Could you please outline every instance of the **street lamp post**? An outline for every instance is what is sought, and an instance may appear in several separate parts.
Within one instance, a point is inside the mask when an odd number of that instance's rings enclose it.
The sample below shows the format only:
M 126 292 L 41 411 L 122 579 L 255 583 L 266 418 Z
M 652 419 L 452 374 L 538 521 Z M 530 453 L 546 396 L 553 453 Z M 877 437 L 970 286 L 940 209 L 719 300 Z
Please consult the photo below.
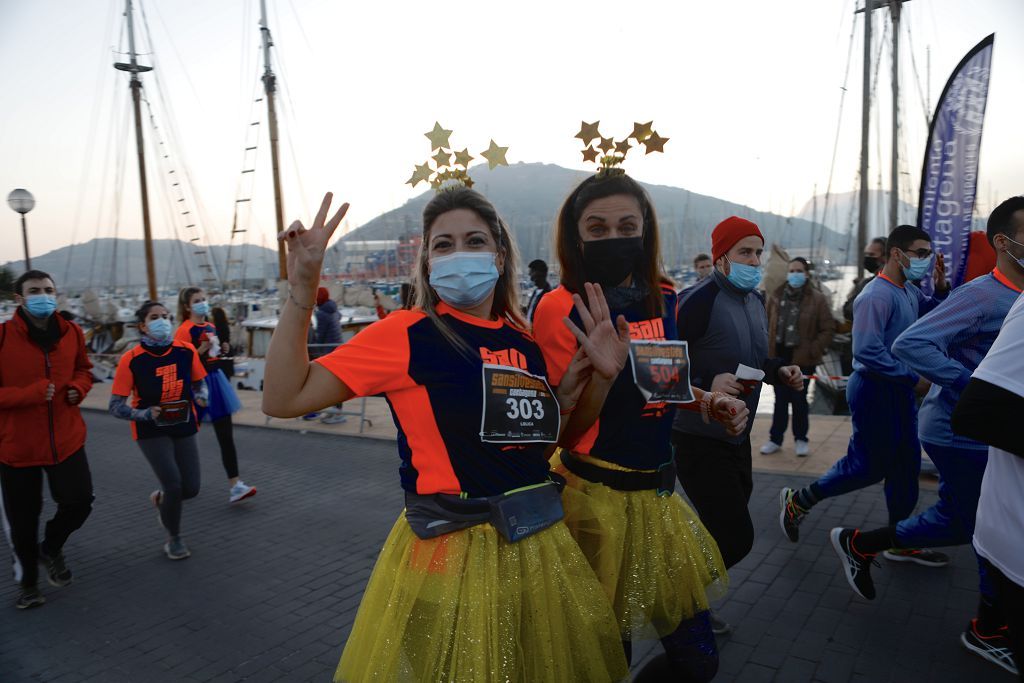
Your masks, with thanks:
M 32 194 L 26 190 L 18 188 L 12 191 L 8 196 L 7 200 L 9 205 L 13 210 L 21 215 L 21 223 L 23 234 L 24 257 L 26 272 L 31 269 L 25 214 L 32 210 L 35 205 L 35 200 Z

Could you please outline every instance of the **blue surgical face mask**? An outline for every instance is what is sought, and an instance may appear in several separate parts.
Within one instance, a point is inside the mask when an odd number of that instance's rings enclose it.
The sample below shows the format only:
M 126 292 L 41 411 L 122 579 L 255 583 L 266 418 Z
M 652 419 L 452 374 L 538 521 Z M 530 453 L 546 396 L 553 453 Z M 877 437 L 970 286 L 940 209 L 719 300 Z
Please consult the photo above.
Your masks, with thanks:
M 926 258 L 913 258 L 908 256 L 909 262 L 909 266 L 901 266 L 903 273 L 908 280 L 912 281 L 916 281 L 920 280 L 928 274 L 932 266 L 933 260 L 933 255 Z
M 747 292 L 751 291 L 757 287 L 761 280 L 762 276 L 762 271 L 760 267 L 751 265 L 733 262 L 730 259 L 730 271 L 727 277 L 728 281 L 740 290 Z
M 485 300 L 495 288 L 499 275 L 495 262 L 496 254 L 492 253 L 464 252 L 455 253 L 431 259 L 429 280 L 430 284 L 442 300 L 453 307 L 463 309 L 475 307 Z
M 29 314 L 37 318 L 47 318 L 55 312 L 57 303 L 55 296 L 47 294 L 26 295 L 24 306 Z
M 1017 258 L 1019 257 L 1014 256 L 1011 252 L 1007 251 L 1007 254 L 1024 270 L 1024 256 Z M 1017 246 L 1024 247 L 1024 244 L 1019 243 L 1014 240 L 1007 237 L 1006 239 Z
M 149 321 L 146 325 L 147 329 L 143 336 L 143 341 L 149 345 L 158 346 L 167 346 L 171 341 L 172 327 L 170 321 L 165 318 L 160 318 Z
M 194 314 L 205 316 L 209 313 L 209 304 L 206 300 L 192 305 L 191 309 Z
M 803 287 L 806 284 L 807 278 L 806 274 L 802 272 L 790 272 L 787 277 L 787 281 L 790 286 L 796 289 Z

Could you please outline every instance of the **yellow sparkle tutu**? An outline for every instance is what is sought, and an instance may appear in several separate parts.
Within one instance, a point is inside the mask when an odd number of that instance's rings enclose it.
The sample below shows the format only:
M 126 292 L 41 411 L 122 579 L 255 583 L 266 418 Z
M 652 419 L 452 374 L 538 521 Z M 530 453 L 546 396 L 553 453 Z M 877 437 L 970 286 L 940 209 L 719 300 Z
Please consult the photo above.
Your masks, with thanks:
M 628 673 L 614 613 L 590 567 L 563 522 L 515 543 L 509 543 L 489 524 L 481 524 L 428 540 L 419 539 L 410 529 L 403 512 L 394 526 L 377 560 L 335 675 L 335 681 L 498 682 L 528 683 L 609 682 L 625 679 Z
M 694 512 L 677 493 L 662 497 L 652 490 L 621 491 L 577 477 L 563 466 L 559 449 L 552 458 L 552 469 L 566 478 L 568 484 L 563 492 L 564 521 L 589 561 L 613 605 L 624 640 L 667 635 L 675 630 L 683 620 L 707 609 L 709 601 L 723 596 L 728 586 L 728 576 L 716 543 Z M 630 471 L 624 467 L 585 455 L 588 462 L 610 469 Z

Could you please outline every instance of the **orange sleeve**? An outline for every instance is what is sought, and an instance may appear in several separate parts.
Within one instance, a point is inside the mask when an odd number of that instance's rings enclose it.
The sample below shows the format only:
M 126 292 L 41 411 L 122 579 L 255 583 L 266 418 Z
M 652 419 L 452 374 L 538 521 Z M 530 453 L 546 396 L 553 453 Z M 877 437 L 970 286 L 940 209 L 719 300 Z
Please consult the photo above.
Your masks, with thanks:
M 184 321 L 176 330 L 174 336 L 174 340 L 186 343 L 191 345 L 192 341 L 189 333 L 192 326 L 191 321 Z
M 384 319 L 373 323 L 327 355 L 315 360 L 339 379 L 358 396 L 374 395 L 412 387 L 416 384 L 409 375 L 410 350 L 408 328 L 426 316 L 419 311 L 397 311 Z
M 191 351 L 192 355 L 191 369 L 192 381 L 194 382 L 202 380 L 208 375 L 202 363 L 198 353 L 191 344 L 187 344 L 187 348 Z
M 134 377 L 130 367 L 130 362 L 137 354 L 134 348 L 124 353 L 121 357 L 116 369 L 111 391 L 112 395 L 127 396 L 131 396 L 134 388 Z
M 564 324 L 563 319 L 569 315 L 573 306 L 571 295 L 564 287 L 559 287 L 546 295 L 541 299 L 535 310 L 533 335 L 543 355 L 547 369 L 548 379 L 553 386 L 559 384 L 578 348 L 578 343 L 574 335 Z

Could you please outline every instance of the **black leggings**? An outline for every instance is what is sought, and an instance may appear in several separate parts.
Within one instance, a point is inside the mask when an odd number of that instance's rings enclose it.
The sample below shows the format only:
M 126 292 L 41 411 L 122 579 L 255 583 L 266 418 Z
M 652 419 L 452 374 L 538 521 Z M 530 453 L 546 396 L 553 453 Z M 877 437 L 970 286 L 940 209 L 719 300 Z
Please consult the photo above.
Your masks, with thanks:
M 665 681 L 677 681 L 681 683 L 705 683 L 712 680 L 718 672 L 719 657 L 715 640 L 711 627 L 710 612 L 704 611 L 690 619 L 684 620 L 674 632 L 661 639 L 665 652 L 654 657 L 634 678 L 634 683 L 653 683 Z M 631 643 L 624 642 L 627 660 L 631 658 Z
M 1008 635 L 1015 662 L 1018 668 L 1020 681 L 1024 682 L 1024 586 L 1018 584 L 1006 576 L 991 563 L 985 560 L 986 569 L 995 589 L 997 605 L 1002 612 L 1008 627 Z
M 212 423 L 221 453 L 222 463 L 228 478 L 235 478 L 239 476 L 237 453 L 233 438 L 233 430 L 232 417 L 229 415 Z

